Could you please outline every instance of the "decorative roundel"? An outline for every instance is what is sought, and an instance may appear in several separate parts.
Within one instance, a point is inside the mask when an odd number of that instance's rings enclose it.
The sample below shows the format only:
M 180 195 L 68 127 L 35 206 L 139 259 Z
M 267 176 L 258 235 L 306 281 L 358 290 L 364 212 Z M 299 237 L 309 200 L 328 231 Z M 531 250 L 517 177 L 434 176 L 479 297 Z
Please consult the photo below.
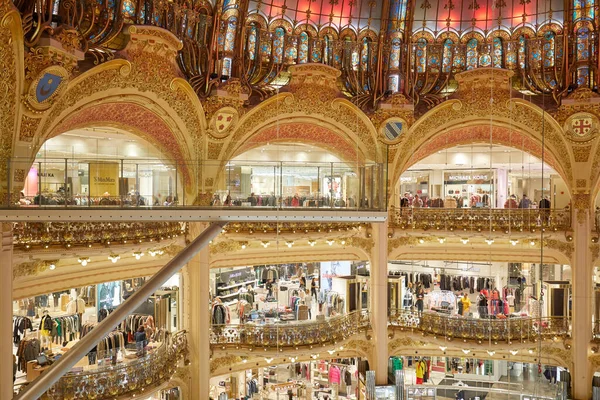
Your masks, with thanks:
M 238 113 L 236 109 L 231 107 L 224 107 L 215 112 L 215 113 L 212 117 L 210 123 L 210 127 L 214 136 L 220 138 L 225 137 L 237 123 L 238 119 Z
M 388 142 L 394 142 L 398 140 L 406 127 L 406 122 L 400 119 L 394 119 L 392 120 L 388 120 L 383 127 L 382 131 L 383 135 L 383 139 Z
M 585 142 L 593 139 L 598 130 L 597 127 L 597 120 L 592 114 L 584 113 L 577 113 L 568 118 L 565 125 L 565 131 L 570 139 L 574 141 Z
M 50 66 L 42 71 L 38 77 L 31 83 L 27 97 L 28 102 L 34 109 L 42 111 L 48 109 L 52 105 L 54 101 L 65 88 L 68 82 L 68 74 L 67 70 L 59 66 Z

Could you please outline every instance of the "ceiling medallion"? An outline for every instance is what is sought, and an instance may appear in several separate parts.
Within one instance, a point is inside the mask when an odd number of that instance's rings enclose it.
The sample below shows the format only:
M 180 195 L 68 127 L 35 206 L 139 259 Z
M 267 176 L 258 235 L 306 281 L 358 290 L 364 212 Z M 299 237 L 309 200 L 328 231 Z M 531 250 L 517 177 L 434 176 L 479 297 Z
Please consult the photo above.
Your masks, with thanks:
M 593 115 L 586 113 L 577 113 L 568 118 L 565 125 L 565 132 L 567 133 L 567 137 L 572 141 L 577 142 L 587 142 L 594 139 L 598 131 L 597 122 Z

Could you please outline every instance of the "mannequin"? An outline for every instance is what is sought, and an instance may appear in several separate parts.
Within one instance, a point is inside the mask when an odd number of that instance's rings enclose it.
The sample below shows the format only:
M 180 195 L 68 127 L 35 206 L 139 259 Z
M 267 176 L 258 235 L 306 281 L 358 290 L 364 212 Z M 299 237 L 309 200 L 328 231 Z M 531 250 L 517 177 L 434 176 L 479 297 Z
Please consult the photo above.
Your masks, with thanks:
M 43 310 L 43 315 L 41 319 L 39 327 L 40 333 L 40 339 L 42 348 L 46 348 L 52 352 L 52 331 L 54 322 L 49 314 L 47 310 Z
M 72 314 L 77 314 L 81 315 L 81 314 L 85 313 L 85 300 L 81 297 L 76 298 L 72 297 L 70 302 L 67 305 L 67 313 Z

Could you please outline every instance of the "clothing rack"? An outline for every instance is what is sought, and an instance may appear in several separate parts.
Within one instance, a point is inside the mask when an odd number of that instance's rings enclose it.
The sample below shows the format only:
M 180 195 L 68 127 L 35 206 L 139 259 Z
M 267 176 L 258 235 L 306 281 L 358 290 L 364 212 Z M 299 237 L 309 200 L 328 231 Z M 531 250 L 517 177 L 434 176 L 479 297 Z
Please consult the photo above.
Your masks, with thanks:
M 30 318 L 21 316 L 13 316 L 13 342 L 15 345 L 19 344 L 22 338 L 21 336 L 26 336 L 26 330 L 29 329 L 33 332 L 33 324 Z

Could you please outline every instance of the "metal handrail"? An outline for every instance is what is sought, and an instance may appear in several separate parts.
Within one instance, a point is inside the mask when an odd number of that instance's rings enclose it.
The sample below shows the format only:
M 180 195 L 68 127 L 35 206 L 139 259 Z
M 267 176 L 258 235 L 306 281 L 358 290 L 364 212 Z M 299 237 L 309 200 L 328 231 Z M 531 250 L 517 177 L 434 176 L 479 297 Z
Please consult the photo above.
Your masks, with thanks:
M 550 231 L 566 231 L 571 229 L 571 213 L 569 209 L 496 209 L 462 208 L 399 208 L 391 206 L 389 213 L 389 226 L 397 228 L 419 230 L 438 229 L 451 230 L 486 231 L 492 230 L 503 232 L 513 232 L 534 231 L 544 229 Z
M 257 325 L 249 323 L 243 324 L 235 324 L 215 325 L 211 326 L 210 340 L 211 346 L 224 348 L 229 346 L 266 347 L 264 348 L 275 347 L 279 348 L 286 347 L 297 347 L 341 341 L 356 333 L 368 329 L 370 325 L 368 311 L 356 311 L 345 315 L 314 322 L 301 322 Z
M 546 317 L 542 318 L 522 317 L 499 319 L 486 319 L 466 317 L 458 315 L 451 315 L 429 311 L 420 313 L 416 311 L 396 309 L 390 309 L 388 322 L 390 329 L 411 330 L 442 337 L 468 340 L 485 341 L 490 340 L 496 342 L 504 341 L 508 342 L 533 340 L 539 338 L 550 338 L 566 336 L 570 331 L 570 321 L 564 317 Z

